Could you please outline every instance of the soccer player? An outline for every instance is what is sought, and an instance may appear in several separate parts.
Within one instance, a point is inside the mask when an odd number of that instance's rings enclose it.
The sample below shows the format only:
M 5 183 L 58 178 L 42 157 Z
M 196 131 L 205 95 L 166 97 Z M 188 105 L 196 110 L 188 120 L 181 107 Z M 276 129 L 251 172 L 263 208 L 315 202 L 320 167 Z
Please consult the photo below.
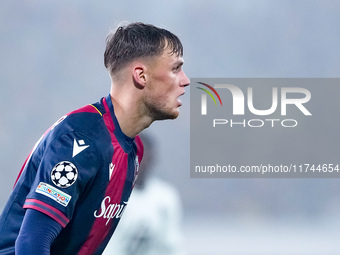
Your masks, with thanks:
M 62 117 L 39 140 L 26 160 L 15 183 L 12 193 L 0 217 L 0 254 L 42 254 L 73 254 L 101 254 L 114 231 L 126 207 L 138 173 L 138 168 L 143 155 L 143 146 L 138 134 L 156 120 L 174 119 L 178 116 L 181 103 L 178 97 L 184 94 L 185 88 L 190 82 L 182 69 L 183 61 L 183 48 L 179 38 L 167 30 L 143 23 L 133 23 L 119 28 L 108 36 L 104 58 L 104 62 L 111 78 L 111 93 L 97 103 L 85 106 Z

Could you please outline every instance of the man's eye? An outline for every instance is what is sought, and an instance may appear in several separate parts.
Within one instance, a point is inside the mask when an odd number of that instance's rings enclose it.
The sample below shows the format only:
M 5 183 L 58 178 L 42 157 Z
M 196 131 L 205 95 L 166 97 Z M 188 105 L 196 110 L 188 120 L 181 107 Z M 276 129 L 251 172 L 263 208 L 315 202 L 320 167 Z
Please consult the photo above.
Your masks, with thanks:
M 176 73 L 177 72 L 181 70 L 181 65 L 178 66 L 173 69 Z

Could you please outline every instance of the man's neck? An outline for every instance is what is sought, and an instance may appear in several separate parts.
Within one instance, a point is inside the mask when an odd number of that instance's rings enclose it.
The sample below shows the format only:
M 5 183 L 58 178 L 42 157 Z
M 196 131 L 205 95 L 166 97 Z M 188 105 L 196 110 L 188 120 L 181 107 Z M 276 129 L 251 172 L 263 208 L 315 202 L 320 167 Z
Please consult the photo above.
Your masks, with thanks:
M 130 97 L 124 97 L 111 91 L 111 98 L 114 109 L 115 114 L 121 129 L 123 133 L 129 137 L 133 138 L 146 128 L 150 126 L 153 121 L 150 117 L 143 114 L 143 109 L 141 109 L 141 105 L 138 104 L 138 100 L 134 100 L 132 96 Z

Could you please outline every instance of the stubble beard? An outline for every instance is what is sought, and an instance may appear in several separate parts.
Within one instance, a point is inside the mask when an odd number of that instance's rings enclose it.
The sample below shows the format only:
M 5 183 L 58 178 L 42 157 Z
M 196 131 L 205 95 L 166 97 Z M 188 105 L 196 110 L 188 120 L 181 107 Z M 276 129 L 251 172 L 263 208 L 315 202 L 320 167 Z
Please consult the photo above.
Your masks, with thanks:
M 150 115 L 153 120 L 158 120 L 175 119 L 178 117 L 179 113 L 178 109 L 175 111 L 169 107 L 166 106 L 166 102 L 161 102 L 161 100 L 157 100 L 155 103 L 151 104 L 148 106 L 149 112 Z

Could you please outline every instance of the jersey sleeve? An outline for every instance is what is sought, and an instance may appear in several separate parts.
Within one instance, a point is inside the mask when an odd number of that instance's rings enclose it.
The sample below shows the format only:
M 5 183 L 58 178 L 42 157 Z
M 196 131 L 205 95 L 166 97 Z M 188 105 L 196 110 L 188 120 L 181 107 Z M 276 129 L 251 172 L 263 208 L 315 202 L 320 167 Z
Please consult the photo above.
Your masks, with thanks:
M 85 193 L 95 178 L 101 163 L 100 156 L 95 144 L 91 138 L 82 134 L 72 132 L 64 134 L 52 139 L 48 138 L 40 144 L 34 153 L 28 167 L 36 169 L 36 174 L 25 202 L 24 207 L 37 210 L 49 216 L 54 219 L 64 227 L 68 224 L 72 217 L 77 201 L 87 194 Z
M 18 236 L 15 243 L 15 254 L 19 255 L 22 254 L 29 255 L 33 255 L 40 254 L 38 255 L 50 254 L 50 248 L 52 243 L 57 236 L 60 232 L 62 228 L 58 223 L 48 216 L 37 211 L 36 210 L 28 209 L 26 213 Z

